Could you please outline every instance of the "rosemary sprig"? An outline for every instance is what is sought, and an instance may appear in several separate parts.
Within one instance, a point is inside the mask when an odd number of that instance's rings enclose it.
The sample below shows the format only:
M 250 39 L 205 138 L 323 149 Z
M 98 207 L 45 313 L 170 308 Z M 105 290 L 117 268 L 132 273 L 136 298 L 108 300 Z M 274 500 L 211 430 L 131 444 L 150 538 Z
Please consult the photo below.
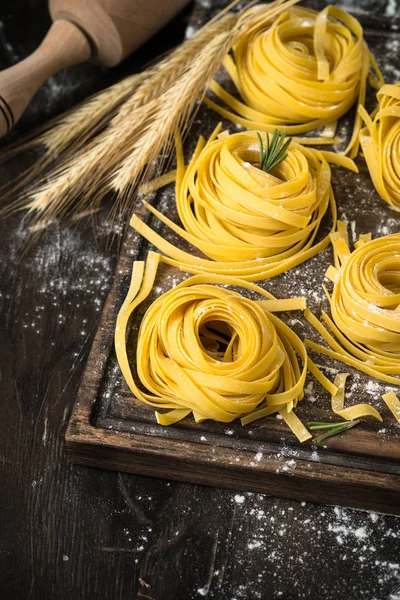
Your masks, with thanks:
M 290 137 L 285 141 L 286 135 L 286 130 L 281 133 L 276 129 L 273 134 L 271 142 L 270 141 L 269 136 L 266 132 L 266 143 L 264 147 L 261 135 L 257 132 L 260 148 L 260 169 L 267 173 L 269 173 L 272 169 L 283 161 L 287 156 L 287 150 L 292 140 Z
M 340 427 L 347 423 L 343 421 L 339 421 L 341 422 L 309 422 L 307 427 L 311 430 L 327 429 L 339 427 Z
M 312 431 L 317 430 L 322 430 L 326 429 L 326 432 L 314 438 L 313 442 L 319 443 L 335 435 L 342 433 L 355 426 L 361 421 L 358 420 L 352 420 L 354 421 L 339 422 L 335 423 L 329 422 L 310 422 L 307 424 L 309 429 Z

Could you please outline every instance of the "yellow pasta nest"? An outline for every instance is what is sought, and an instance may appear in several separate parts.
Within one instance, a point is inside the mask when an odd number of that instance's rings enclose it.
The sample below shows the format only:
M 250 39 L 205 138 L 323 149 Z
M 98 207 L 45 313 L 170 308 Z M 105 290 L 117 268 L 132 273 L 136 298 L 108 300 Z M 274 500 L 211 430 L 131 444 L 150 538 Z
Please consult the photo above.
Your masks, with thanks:
M 400 212 L 400 83 L 393 85 L 384 85 L 377 95 L 379 105 L 370 117 L 363 107 L 359 107 L 359 113 L 367 126 L 360 131 L 360 140 L 362 148 L 372 180 L 377 191 L 384 200 L 396 210 Z
M 117 357 L 123 374 L 135 397 L 156 409 L 173 409 L 166 413 L 156 413 L 158 423 L 169 426 L 192 413 L 197 422 L 207 419 L 228 423 L 239 417 L 245 424 L 278 411 L 301 442 L 312 437 L 292 410 L 302 398 L 307 367 L 316 372 L 316 367 L 308 359 L 304 345 L 294 332 L 272 313 L 276 311 L 305 309 L 305 298 L 278 300 L 258 286 L 229 277 L 202 275 L 192 277 L 157 298 L 147 310 L 141 322 L 137 340 L 136 361 L 137 375 L 143 388 L 138 386 L 132 373 L 127 351 L 127 335 L 129 320 L 138 305 L 146 299 L 153 287 L 160 255 L 150 252 L 146 263 L 135 261 L 129 291 L 117 319 L 115 342 Z M 257 293 L 264 299 L 259 301 L 250 300 L 235 291 L 214 284 L 239 286 Z M 337 389 L 319 372 L 319 380 L 335 395 Z
M 364 40 L 362 27 L 356 19 L 344 11 L 334 6 L 328 6 L 319 13 L 302 7 L 293 7 L 272 22 L 261 17 L 254 27 L 246 30 L 233 49 L 233 55 L 227 55 L 223 63 L 242 99 L 238 100 L 215 81 L 210 85 L 211 89 L 228 108 L 226 109 L 209 99 L 205 99 L 206 103 L 221 115 L 243 126 L 264 131 L 272 131 L 276 128 L 285 129 L 291 134 L 300 134 L 326 125 L 325 135 L 334 136 L 337 120 L 349 110 L 355 102 L 364 106 L 367 80 L 377 89 L 383 84 L 382 76 Z M 361 116 L 357 115 L 351 140 L 346 151 L 355 156 L 358 150 L 358 135 L 361 124 Z M 370 63 L 374 68 L 378 79 L 367 76 Z M 255 7 L 249 11 L 256 12 L 261 7 Z
M 181 144 L 177 139 L 176 205 L 183 228 L 146 203 L 147 208 L 164 223 L 209 258 L 199 257 L 175 247 L 133 214 L 131 225 L 150 242 L 166 255 L 166 262 L 191 273 L 214 273 L 240 277 L 248 281 L 262 280 L 280 274 L 314 256 L 329 245 L 329 235 L 320 240 L 316 238 L 322 219 L 330 206 L 334 227 L 336 219 L 336 208 L 332 188 L 329 161 L 357 172 L 355 164 L 347 157 L 306 147 L 293 140 L 288 150 L 288 157 L 269 173 L 260 170 L 260 146 L 255 130 L 230 135 L 226 132 L 220 133 L 220 124 L 206 144 L 201 137 L 189 165 L 185 168 Z
M 326 313 L 322 313 L 322 319 L 327 326 L 330 332 L 307 310 L 306 315 L 328 343 L 330 349 L 306 340 L 306 345 L 326 355 L 339 360 L 387 383 L 400 385 L 400 359 L 400 234 L 395 234 L 371 240 L 369 235 L 362 236 L 356 244 L 356 249 L 350 253 L 344 224 L 339 222 L 339 231 L 332 235 L 336 263 L 336 267 L 330 267 L 325 275 L 335 283 L 332 296 L 326 290 L 330 303 L 332 320 Z
M 193 276 L 157 298 L 146 311 L 139 328 L 136 350 L 136 377 L 132 372 L 128 354 L 130 319 L 139 305 L 147 299 L 153 288 L 161 255 L 149 251 L 147 262 L 139 261 L 134 262 L 129 290 L 118 315 L 115 333 L 115 348 L 121 371 L 129 387 L 136 398 L 156 409 L 171 409 L 167 412 L 156 412 L 157 422 L 162 425 L 171 425 L 192 414 L 197 423 L 208 419 L 227 423 L 239 418 L 244 425 L 278 412 L 301 442 L 312 437 L 293 410 L 303 397 L 307 369 L 331 395 L 332 411 L 347 421 L 368 415 L 382 421 L 380 414 L 368 403 L 344 408 L 346 374 L 339 374 L 333 384 L 324 376 L 307 354 L 305 346 L 295 333 L 273 313 L 281 311 L 307 310 L 304 297 L 277 300 L 268 292 L 255 284 L 231 277 L 211 274 Z M 240 287 L 262 296 L 263 300 L 252 300 L 226 286 Z M 400 402 L 390 397 L 387 402 L 392 411 L 400 413 Z

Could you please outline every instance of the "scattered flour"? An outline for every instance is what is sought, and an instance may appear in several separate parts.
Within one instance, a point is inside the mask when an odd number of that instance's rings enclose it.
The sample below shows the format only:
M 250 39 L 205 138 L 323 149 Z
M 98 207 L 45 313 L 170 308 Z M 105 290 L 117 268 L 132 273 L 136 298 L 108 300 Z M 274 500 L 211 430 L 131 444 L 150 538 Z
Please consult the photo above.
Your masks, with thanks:
M 399 10 L 399 8 L 397 4 L 397 0 L 388 0 L 387 3 L 385 10 L 385 16 L 390 17 L 394 17 Z
M 203 588 L 199 588 L 197 591 L 198 594 L 202 596 L 206 596 L 208 594 L 209 590 L 209 585 L 205 585 Z
M 235 502 L 238 504 L 243 504 L 245 501 L 245 497 L 244 495 L 240 495 L 236 494 L 234 497 Z

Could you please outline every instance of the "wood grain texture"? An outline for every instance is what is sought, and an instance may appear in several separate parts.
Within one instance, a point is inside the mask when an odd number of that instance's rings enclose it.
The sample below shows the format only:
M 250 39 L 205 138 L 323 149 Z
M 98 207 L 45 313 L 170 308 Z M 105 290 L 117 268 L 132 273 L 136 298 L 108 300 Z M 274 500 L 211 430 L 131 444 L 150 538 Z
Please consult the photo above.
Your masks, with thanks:
M 157 0 L 49 0 L 50 13 L 53 20 L 64 19 L 77 24 L 85 33 L 91 41 L 93 48 L 93 56 L 96 61 L 105 66 L 111 67 L 117 65 L 133 51 L 150 38 L 183 9 L 190 0 L 170 0 L 161 3 Z
M 108 207 L 91 219 L 71 225 L 62 221 L 47 231 L 33 248 L 26 248 L 27 231 L 19 216 L 0 224 L 0 420 L 0 598 L 7 600 L 76 600 L 133 600 L 193 600 L 205 597 L 210 600 L 342 600 L 387 600 L 399 593 L 400 521 L 394 517 L 276 499 L 260 494 L 240 494 L 227 490 L 70 465 L 66 458 L 64 436 L 71 409 L 116 267 L 117 246 L 109 247 L 113 235 L 120 237 L 107 219 Z M 28 130 L 121 76 L 140 68 L 157 51 L 161 52 L 181 39 L 185 25 L 183 16 L 150 46 L 138 52 L 112 73 L 92 65 L 79 65 L 57 75 L 39 92 L 8 139 Z M 16 0 L 0 4 L 0 68 L 6 68 L 35 50 L 50 25 L 46 0 Z M 15 177 L 34 157 L 26 156 L 0 169 L 1 179 Z M 387 4 L 378 0 L 361 4 L 362 10 L 385 16 Z M 194 14 L 193 25 L 202 17 L 202 10 Z M 394 69 L 398 60 L 391 55 Z

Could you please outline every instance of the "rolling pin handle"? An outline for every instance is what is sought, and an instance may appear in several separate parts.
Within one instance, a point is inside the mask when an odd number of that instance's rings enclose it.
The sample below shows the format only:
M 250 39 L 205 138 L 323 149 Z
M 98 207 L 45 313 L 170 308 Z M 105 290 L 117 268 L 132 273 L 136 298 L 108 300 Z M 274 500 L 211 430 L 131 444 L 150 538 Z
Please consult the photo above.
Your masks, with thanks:
M 91 47 L 89 41 L 83 32 L 71 22 L 64 20 L 55 20 L 42 43 L 34 53 L 19 63 L 0 72 L 0 136 L 6 134 L 18 120 L 33 96 L 48 78 L 64 68 L 89 60 L 91 56 Z

